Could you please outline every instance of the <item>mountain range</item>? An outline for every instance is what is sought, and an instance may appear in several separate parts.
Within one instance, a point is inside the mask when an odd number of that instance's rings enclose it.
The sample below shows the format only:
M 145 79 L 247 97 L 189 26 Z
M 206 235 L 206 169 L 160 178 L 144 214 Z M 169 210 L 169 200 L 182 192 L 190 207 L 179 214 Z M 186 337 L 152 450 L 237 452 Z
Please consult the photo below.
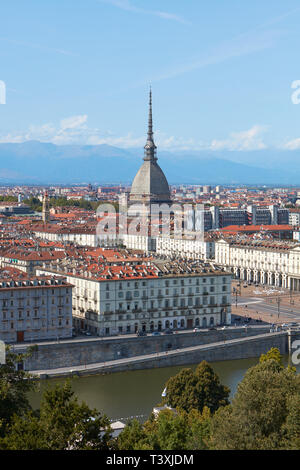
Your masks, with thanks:
M 105 145 L 57 145 L 35 141 L 27 141 L 23 143 L 0 143 L 0 184 L 44 184 L 55 183 L 59 184 L 84 183 L 131 183 L 142 162 L 143 149 L 132 148 L 126 149 Z M 253 151 L 158 151 L 158 162 L 165 174 L 170 184 L 219 184 L 300 185 L 300 164 L 299 151 L 283 150 L 267 150 Z

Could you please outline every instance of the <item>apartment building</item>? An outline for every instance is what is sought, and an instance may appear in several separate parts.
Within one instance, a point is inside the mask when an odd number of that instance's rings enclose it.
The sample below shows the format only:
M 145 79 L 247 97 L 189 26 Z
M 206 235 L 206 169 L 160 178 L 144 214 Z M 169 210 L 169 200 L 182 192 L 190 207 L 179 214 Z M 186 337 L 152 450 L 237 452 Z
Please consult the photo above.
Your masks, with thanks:
M 177 329 L 184 328 L 203 327 L 231 323 L 231 273 L 207 263 L 187 263 L 175 261 L 153 260 L 155 261 L 133 265 L 129 263 L 85 266 L 85 270 L 68 266 L 64 261 L 48 268 L 40 269 L 39 274 L 53 275 L 63 273 L 69 283 L 74 284 L 73 297 L 73 318 L 76 329 L 86 329 L 94 334 L 105 335 L 133 333 L 139 330 L 150 332 L 163 330 L 168 328 Z
M 62 277 L 52 276 L 43 276 L 35 277 L 27 276 L 22 272 L 12 268 L 5 268 L 0 270 L 0 339 L 6 343 L 29 341 L 35 341 L 72 337 L 72 290 L 73 286 Z

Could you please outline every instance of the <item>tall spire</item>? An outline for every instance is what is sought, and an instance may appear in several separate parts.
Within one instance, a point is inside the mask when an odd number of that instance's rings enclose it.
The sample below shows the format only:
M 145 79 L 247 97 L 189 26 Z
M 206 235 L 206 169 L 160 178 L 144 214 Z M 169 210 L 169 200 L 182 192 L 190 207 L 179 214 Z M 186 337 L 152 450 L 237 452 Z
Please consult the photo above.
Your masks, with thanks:
M 148 125 L 147 140 L 146 144 L 144 148 L 145 149 L 144 156 L 144 160 L 151 161 L 155 161 L 157 160 L 156 153 L 156 148 L 157 148 L 154 142 L 153 135 L 153 131 L 152 110 L 152 91 L 150 86 L 149 101 L 149 106 Z

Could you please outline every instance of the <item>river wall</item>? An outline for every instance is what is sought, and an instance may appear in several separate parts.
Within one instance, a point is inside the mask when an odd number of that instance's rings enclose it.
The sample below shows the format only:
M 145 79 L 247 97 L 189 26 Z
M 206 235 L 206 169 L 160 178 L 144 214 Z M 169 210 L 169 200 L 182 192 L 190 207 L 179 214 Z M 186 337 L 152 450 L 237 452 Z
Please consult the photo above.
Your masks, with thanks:
M 165 352 L 169 353 L 194 346 L 207 345 L 211 343 L 223 343 L 227 346 L 220 352 L 213 350 L 205 353 L 208 360 L 226 360 L 245 357 L 256 357 L 261 353 L 261 349 L 256 350 L 256 346 L 249 346 L 244 350 L 242 345 L 233 347 L 235 352 L 227 342 L 233 339 L 251 338 L 266 332 L 266 328 L 247 328 L 247 330 L 243 329 L 220 330 L 157 336 L 138 337 L 98 338 L 79 341 L 72 340 L 55 343 L 39 344 L 36 351 L 24 363 L 24 370 L 38 371 L 87 365 L 143 356 Z M 193 355 L 182 351 L 182 357 L 177 354 L 169 355 L 170 361 L 175 356 L 181 365 L 187 356 L 187 363 L 193 362 Z M 281 352 L 286 352 L 285 340 L 280 346 Z M 28 346 L 24 344 L 17 352 L 25 352 Z M 199 360 L 195 352 L 195 361 Z M 201 359 L 203 354 L 199 352 Z

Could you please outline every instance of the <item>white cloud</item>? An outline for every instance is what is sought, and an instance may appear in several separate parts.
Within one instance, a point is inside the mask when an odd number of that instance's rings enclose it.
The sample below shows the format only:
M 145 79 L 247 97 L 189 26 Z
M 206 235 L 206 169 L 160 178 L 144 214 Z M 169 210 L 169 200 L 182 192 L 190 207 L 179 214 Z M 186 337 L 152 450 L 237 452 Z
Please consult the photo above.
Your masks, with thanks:
M 61 119 L 58 125 L 51 123 L 47 123 L 39 126 L 31 125 L 27 131 L 23 132 L 10 133 L 6 135 L 0 135 L 0 143 L 19 143 L 31 140 L 37 140 L 43 142 L 50 142 L 57 145 L 65 145 L 69 144 L 78 145 L 100 145 L 104 144 L 124 148 L 137 147 L 142 148 L 146 140 L 146 134 L 139 136 L 131 132 L 124 135 L 118 135 L 108 130 L 102 130 L 98 128 L 92 128 L 87 125 L 88 118 L 87 114 L 83 114 Z M 187 150 L 193 151 L 202 150 L 236 150 L 240 151 L 247 150 L 258 150 L 266 148 L 266 146 L 262 139 L 262 135 L 268 127 L 256 125 L 250 129 L 245 131 L 231 133 L 229 138 L 224 140 L 214 140 L 210 143 L 205 142 L 191 138 L 185 138 L 178 136 L 170 136 L 159 130 L 155 131 L 155 141 L 159 149 L 180 151 Z
M 300 138 L 297 138 L 290 141 L 284 145 L 284 148 L 291 150 L 295 150 L 300 149 Z
M 83 124 L 86 123 L 88 117 L 85 113 L 85 115 L 80 115 L 74 116 L 64 119 L 63 118 L 60 122 L 61 128 L 62 130 L 78 128 L 78 127 L 82 127 Z
M 248 130 L 240 132 L 232 132 L 229 138 L 225 140 L 214 140 L 211 142 L 210 149 L 213 150 L 236 150 L 240 151 L 251 150 L 260 150 L 266 148 L 266 146 L 262 139 L 261 134 L 266 130 L 266 126 L 255 125 Z

